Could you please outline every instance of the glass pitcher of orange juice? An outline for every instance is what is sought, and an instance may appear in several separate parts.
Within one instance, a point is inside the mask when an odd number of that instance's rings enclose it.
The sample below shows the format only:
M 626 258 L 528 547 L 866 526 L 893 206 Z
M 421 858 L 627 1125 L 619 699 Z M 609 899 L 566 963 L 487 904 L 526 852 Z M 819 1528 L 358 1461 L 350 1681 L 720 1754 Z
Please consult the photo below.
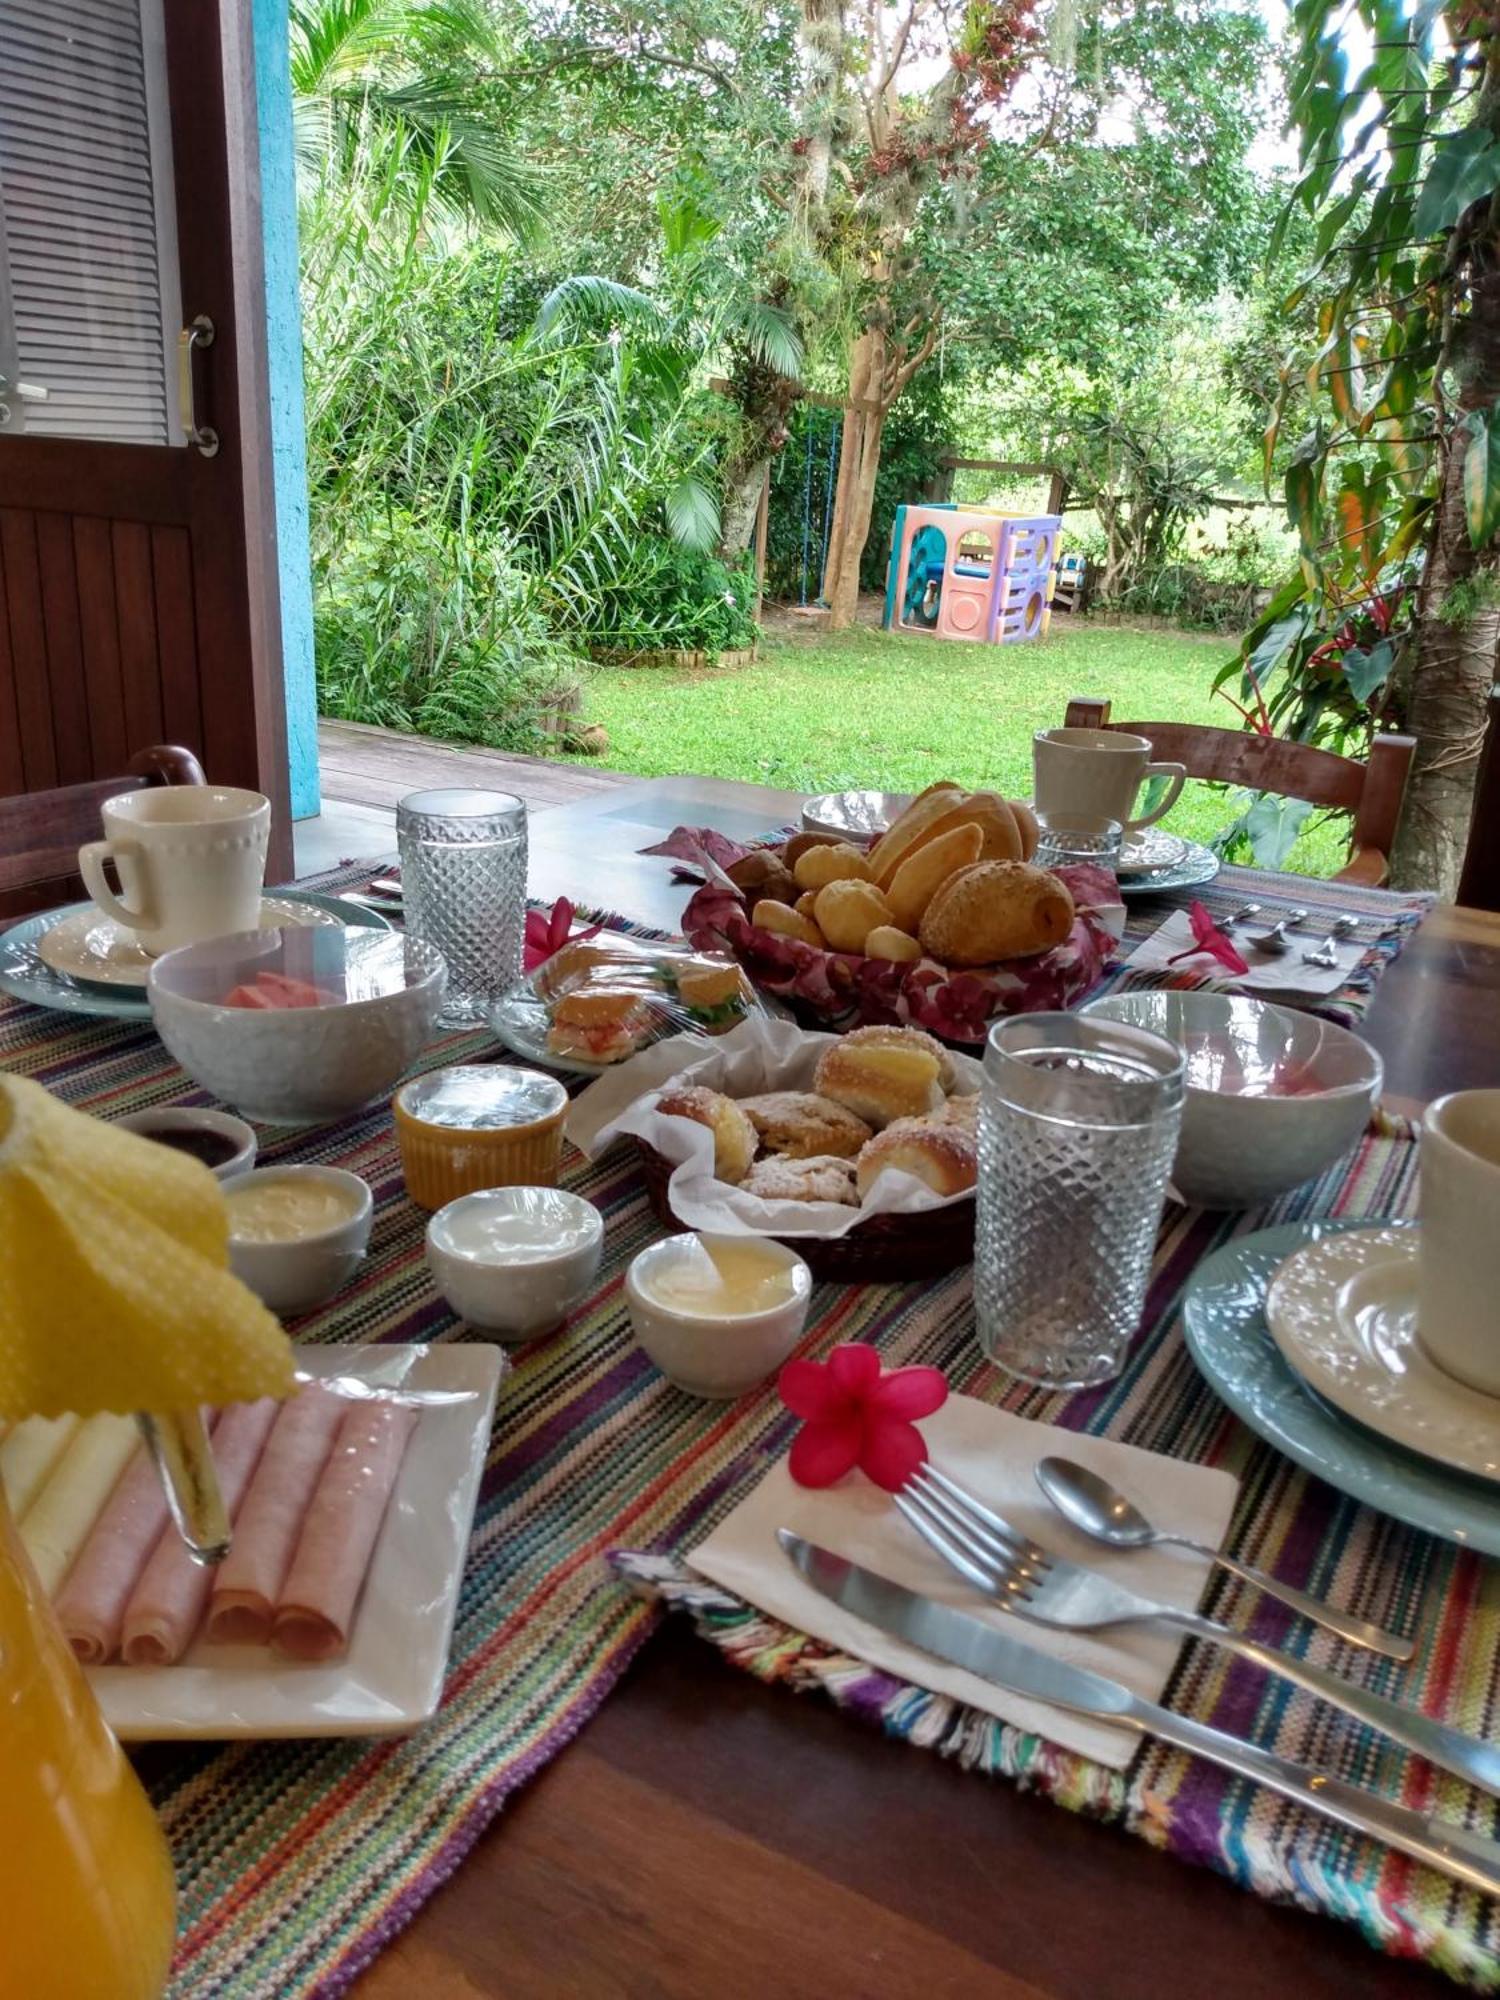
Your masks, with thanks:
M 0 1495 L 0 1854 L 3 1858 L 3 1932 L 0 1936 L 0 2000 L 97 2000 L 157 2000 L 167 1982 L 175 1935 L 175 1892 L 170 1852 L 146 1795 L 108 1727 L 33 1574 Z

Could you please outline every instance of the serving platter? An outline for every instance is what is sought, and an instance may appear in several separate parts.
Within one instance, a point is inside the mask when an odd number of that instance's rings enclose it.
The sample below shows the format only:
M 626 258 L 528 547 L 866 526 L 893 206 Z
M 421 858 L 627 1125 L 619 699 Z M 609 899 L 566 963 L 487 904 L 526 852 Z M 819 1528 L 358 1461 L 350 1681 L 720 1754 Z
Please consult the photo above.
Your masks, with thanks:
M 424 1407 L 408 1444 L 366 1576 L 346 1652 L 336 1660 L 311 1664 L 289 1660 L 265 1647 L 194 1644 L 173 1667 L 109 1666 L 87 1669 L 87 1677 L 116 1736 L 128 1741 L 388 1735 L 408 1732 L 435 1712 L 441 1696 L 473 1517 L 504 1360 L 499 1347 L 490 1344 L 455 1342 L 430 1347 L 387 1344 L 367 1350 L 324 1344 L 296 1347 L 297 1367 L 307 1375 L 361 1375 L 410 1388 L 467 1392 L 463 1400 Z

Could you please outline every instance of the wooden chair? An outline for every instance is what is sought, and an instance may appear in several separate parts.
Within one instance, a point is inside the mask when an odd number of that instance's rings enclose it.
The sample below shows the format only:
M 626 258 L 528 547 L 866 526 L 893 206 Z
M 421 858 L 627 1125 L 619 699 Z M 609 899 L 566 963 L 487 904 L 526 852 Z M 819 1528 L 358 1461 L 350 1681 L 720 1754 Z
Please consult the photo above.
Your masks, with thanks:
M 1181 763 L 1190 776 L 1308 801 L 1319 806 L 1353 813 L 1349 862 L 1336 879 L 1376 886 L 1384 882 L 1416 742 L 1407 734 L 1379 734 L 1373 740 L 1368 764 L 1297 742 L 1224 728 L 1163 721 L 1110 721 L 1110 701 L 1073 697 L 1066 710 L 1065 727 L 1110 728 L 1149 739 L 1156 759 Z
M 0 918 L 12 918 L 77 898 L 83 891 L 76 867 L 78 847 L 101 834 L 100 809 L 104 801 L 119 794 L 158 784 L 205 784 L 205 775 L 194 753 L 178 746 L 156 746 L 143 750 L 132 759 L 127 774 L 54 789 L 0 798 Z

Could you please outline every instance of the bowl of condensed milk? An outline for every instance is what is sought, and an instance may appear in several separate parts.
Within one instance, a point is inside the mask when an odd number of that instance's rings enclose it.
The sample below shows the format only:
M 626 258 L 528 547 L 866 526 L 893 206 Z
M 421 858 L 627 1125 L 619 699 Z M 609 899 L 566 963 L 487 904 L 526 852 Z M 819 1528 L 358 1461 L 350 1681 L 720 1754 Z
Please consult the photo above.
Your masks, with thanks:
M 760 1385 L 791 1355 L 805 1328 L 812 1287 L 812 1273 L 804 1260 L 784 1244 L 770 1238 L 689 1232 L 659 1240 L 638 1254 L 627 1271 L 625 1287 L 634 1336 L 651 1360 L 676 1386 L 701 1397 L 728 1401 Z

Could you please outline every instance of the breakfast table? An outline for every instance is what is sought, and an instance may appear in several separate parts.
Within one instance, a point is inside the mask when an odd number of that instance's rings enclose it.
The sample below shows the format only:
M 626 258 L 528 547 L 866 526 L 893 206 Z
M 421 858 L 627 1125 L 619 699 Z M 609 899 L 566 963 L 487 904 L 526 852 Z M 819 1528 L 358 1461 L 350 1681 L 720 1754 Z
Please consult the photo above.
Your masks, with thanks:
M 993 1758 L 924 1754 L 921 1730 L 893 1730 L 888 1708 L 794 1694 L 793 1662 L 738 1659 L 683 1616 L 640 1616 L 601 1627 L 569 1700 L 535 1704 L 535 1729 L 503 1769 L 469 1776 L 483 1749 L 483 1718 L 383 1793 L 379 1773 L 400 1744 L 364 1745 L 343 1776 L 313 1778 L 300 1752 L 275 1761 L 244 1744 L 199 1767 L 176 1746 L 148 1746 L 137 1758 L 181 1853 L 212 1845 L 175 1990 L 183 1994 L 333 1992 L 459 2000 L 482 1994 L 836 1994 L 1157 1995 L 1169 1980 L 1235 2000 L 1271 1993 L 1385 1995 L 1448 1986 L 1432 1966 L 1372 1951 L 1355 1928 L 1293 1907 L 1338 1904 L 1337 1888 L 1289 1880 L 1279 1902 L 1157 1850 L 1181 1842 L 1181 1826 L 1136 1840 L 1093 1821 L 1109 1798 L 1071 1797 L 1034 1743 L 1007 1783 Z M 529 893 L 545 905 L 562 895 L 641 930 L 674 931 L 689 891 L 667 860 L 642 854 L 679 825 L 709 825 L 745 841 L 797 820 L 799 795 L 720 780 L 669 777 L 609 792 L 532 818 Z M 1400 948 L 1358 1007 L 1360 1029 L 1386 1061 L 1385 1110 L 1399 1120 L 1446 1090 L 1500 1084 L 1500 918 L 1451 906 L 1409 907 Z M 368 1116 L 344 1134 L 278 1141 L 277 1158 L 334 1157 L 370 1175 L 387 1218 L 380 1283 L 326 1310 L 306 1338 L 429 1338 L 451 1326 L 427 1296 L 383 1134 Z M 66 1094 L 181 1102 L 194 1093 L 144 1037 L 0 1002 L 0 1057 Z M 686 1510 L 668 1511 L 644 1419 L 636 1472 L 626 1436 L 603 1466 L 577 1440 L 576 1480 L 619 1483 L 597 1497 L 591 1556 L 612 1546 L 670 1556 L 695 1508 L 705 1520 L 728 1492 L 735 1461 L 715 1460 Z M 570 1441 L 545 1434 L 556 1421 L 607 1424 L 623 1374 L 549 1406 L 529 1389 L 494 1465 L 519 1485 L 567 1475 Z M 309 1814 L 336 1820 L 363 1784 L 371 1816 L 348 1815 L 336 1853 L 309 1846 L 303 1892 L 253 1836 L 280 1788 L 306 1788 Z M 527 1714 L 527 1690 L 503 1685 L 509 1619 L 550 1617 L 546 1591 L 517 1583 L 453 1678 L 454 1700 L 470 1700 L 481 1659 L 500 1694 Z M 1494 1566 L 1461 1554 L 1436 1584 L 1496 1646 Z M 619 1162 L 587 1189 L 634 1247 L 652 1227 Z M 823 1302 L 821 1326 L 873 1339 L 883 1308 L 869 1286 Z M 1229 1453 L 1248 1482 L 1239 1528 L 1253 1534 L 1273 1478 L 1266 1446 Z M 257 1957 L 245 1944 L 249 1910 L 274 1887 L 285 1928 Z M 498 1492 L 479 1562 L 493 1569 L 521 1525 Z M 386 1853 L 394 1816 L 432 1832 L 419 1862 Z M 218 1844 L 212 1817 L 234 1786 L 243 1796 L 243 1833 Z M 1370 1181 L 1410 1195 L 1410 1172 L 1393 1151 L 1369 1167 Z M 1307 1481 L 1302 1514 L 1336 1535 L 1331 1496 Z M 1167 1315 L 1183 1275 L 1159 1266 L 1152 1310 Z M 345 1893 L 361 1869 L 391 1869 L 389 1892 Z M 1250 1831 L 1214 1826 L 1228 1875 Z M 765 1428 L 741 1442 L 749 1455 L 780 1449 Z M 921 1318 L 913 1287 L 900 1288 L 902 1324 Z M 586 1324 L 605 1326 L 619 1300 L 601 1296 Z M 705 1430 L 673 1418 L 679 1450 Z M 1493 1716 L 1469 1713 L 1466 1726 L 1492 1736 Z M 1483 1955 L 1455 1968 L 1483 1984 Z M 443 1819 L 456 1790 L 466 1810 Z

